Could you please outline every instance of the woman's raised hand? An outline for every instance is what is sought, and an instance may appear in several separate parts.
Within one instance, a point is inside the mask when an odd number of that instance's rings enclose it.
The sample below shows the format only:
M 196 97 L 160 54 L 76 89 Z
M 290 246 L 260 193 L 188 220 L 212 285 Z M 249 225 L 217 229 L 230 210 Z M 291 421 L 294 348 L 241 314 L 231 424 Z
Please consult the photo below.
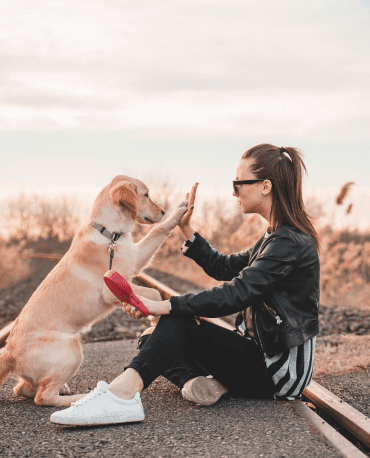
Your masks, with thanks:
M 193 186 L 190 193 L 190 197 L 188 192 L 186 195 L 186 199 L 188 202 L 188 207 L 187 211 L 182 217 L 178 225 L 185 239 L 187 239 L 193 235 L 194 231 L 191 226 L 191 219 L 193 212 L 197 188 L 199 184 L 197 181 Z

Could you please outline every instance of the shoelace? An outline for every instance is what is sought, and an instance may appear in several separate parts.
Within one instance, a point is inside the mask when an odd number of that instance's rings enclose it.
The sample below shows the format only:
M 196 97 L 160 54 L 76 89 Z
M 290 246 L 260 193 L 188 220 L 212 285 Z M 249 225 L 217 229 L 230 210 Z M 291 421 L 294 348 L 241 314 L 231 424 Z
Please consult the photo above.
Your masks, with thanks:
M 81 399 L 72 403 L 71 402 L 71 406 L 80 406 L 84 404 L 89 400 L 94 398 L 100 395 L 105 393 L 108 390 L 103 390 L 99 387 L 97 387 L 87 395 Z

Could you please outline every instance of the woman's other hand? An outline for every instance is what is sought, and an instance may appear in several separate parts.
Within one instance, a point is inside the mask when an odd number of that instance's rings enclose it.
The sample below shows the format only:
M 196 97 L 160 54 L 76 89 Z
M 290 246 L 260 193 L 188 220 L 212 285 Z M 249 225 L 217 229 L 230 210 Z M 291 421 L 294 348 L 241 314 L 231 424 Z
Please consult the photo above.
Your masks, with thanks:
M 145 306 L 148 310 L 150 315 L 155 316 L 159 316 L 169 314 L 169 300 L 161 301 L 153 301 L 139 295 L 135 295 Z M 142 312 L 137 309 L 133 311 L 130 304 L 126 303 L 122 303 L 124 309 L 128 314 L 130 316 L 136 319 L 140 319 L 142 316 Z
M 196 193 L 199 182 L 197 182 L 193 185 L 189 197 L 189 193 L 186 194 L 186 199 L 188 202 L 188 208 L 186 213 L 182 217 L 178 225 L 183 235 L 186 240 L 190 238 L 195 232 L 191 226 L 191 219 L 193 212 Z
M 135 308 L 135 311 L 134 311 L 130 308 L 132 307 L 131 304 L 130 304 L 123 302 L 122 305 L 127 314 L 133 318 L 138 319 L 140 319 L 142 316 L 142 312 L 139 310 Z

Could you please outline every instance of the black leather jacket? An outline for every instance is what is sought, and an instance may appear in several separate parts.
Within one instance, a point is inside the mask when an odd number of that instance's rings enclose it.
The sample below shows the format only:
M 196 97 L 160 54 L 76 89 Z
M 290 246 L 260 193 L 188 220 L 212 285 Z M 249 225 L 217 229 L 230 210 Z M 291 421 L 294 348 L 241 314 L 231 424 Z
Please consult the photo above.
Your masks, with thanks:
M 264 233 L 254 246 L 245 251 L 229 255 L 221 254 L 208 243 L 199 233 L 195 233 L 195 239 L 184 255 L 196 261 L 210 277 L 226 282 L 221 285 L 198 293 L 171 297 L 171 315 L 175 316 L 218 317 L 240 312 L 237 318 L 244 317 L 246 308 L 251 307 L 254 327 L 262 350 L 268 357 L 272 357 L 287 349 L 304 343 L 319 332 L 318 315 L 320 288 L 320 262 L 317 248 L 312 238 L 291 225 L 284 224 L 281 228 L 264 238 Z

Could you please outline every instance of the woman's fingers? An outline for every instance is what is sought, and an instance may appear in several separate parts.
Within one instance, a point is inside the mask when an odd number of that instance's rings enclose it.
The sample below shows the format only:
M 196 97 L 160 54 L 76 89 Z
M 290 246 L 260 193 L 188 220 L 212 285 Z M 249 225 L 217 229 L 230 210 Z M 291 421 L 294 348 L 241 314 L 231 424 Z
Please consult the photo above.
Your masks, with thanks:
M 189 224 L 190 224 L 190 220 L 194 209 L 194 204 L 196 195 L 196 191 L 199 184 L 198 182 L 193 185 L 193 186 L 191 190 L 190 196 L 189 198 L 189 193 L 186 194 L 187 201 L 188 203 L 187 207 L 187 211 L 185 213 L 182 217 L 179 223 L 180 227 L 184 227 Z
M 196 182 L 192 187 L 190 194 L 188 193 L 186 193 L 186 199 L 189 203 L 189 207 L 194 205 L 196 194 L 197 188 L 199 184 L 199 182 Z
M 142 316 L 142 312 L 139 310 L 135 308 L 135 310 L 132 310 L 131 307 L 132 307 L 130 304 L 126 303 L 122 303 L 123 305 L 123 307 L 128 315 L 136 319 L 140 319 Z
M 194 184 L 191 190 L 189 203 L 189 207 L 194 206 L 195 199 L 196 195 L 197 188 L 199 184 L 199 182 L 198 182 Z
M 137 312 L 133 312 L 133 317 L 136 319 L 140 319 L 142 316 L 142 312 L 139 310 L 135 311 Z

